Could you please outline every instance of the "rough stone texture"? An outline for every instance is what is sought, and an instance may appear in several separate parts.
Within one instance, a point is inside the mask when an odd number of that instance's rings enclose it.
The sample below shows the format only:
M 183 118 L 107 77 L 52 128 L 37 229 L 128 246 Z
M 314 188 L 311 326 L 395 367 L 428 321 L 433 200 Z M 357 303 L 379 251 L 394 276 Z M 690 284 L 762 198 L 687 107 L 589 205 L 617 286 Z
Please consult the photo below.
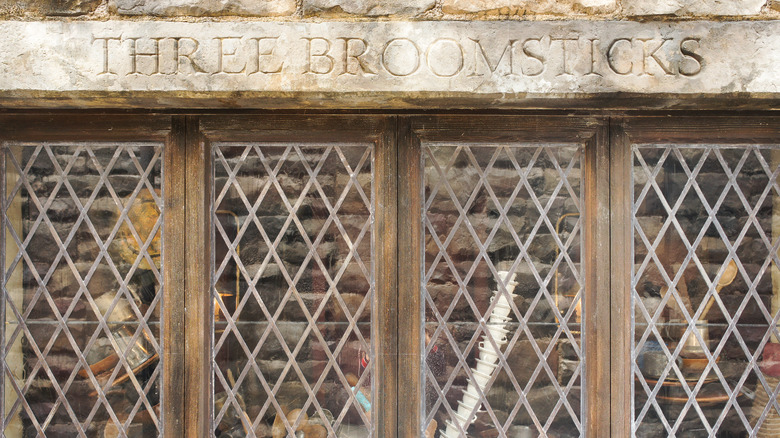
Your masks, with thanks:
M 21 1 L 9 0 L 0 0 L 0 14 L 9 15 L 24 15 L 29 14 L 55 16 L 75 16 L 87 14 L 93 12 L 101 2 L 101 0 L 25 0 Z
M 528 14 L 566 14 L 588 12 L 607 12 L 614 11 L 617 7 L 617 0 L 569 0 L 559 1 L 545 0 L 541 1 L 525 0 L 442 0 L 442 11 L 446 14 L 471 14 L 475 13 L 489 15 L 520 16 Z
M 0 22 L 0 39 L 7 49 L 0 52 L 0 102 L 19 100 L 28 106 L 37 99 L 78 98 L 90 105 L 122 105 L 122 91 L 134 99 L 154 99 L 144 106 L 178 105 L 173 99 L 206 99 L 208 105 L 235 106 L 238 98 L 241 105 L 269 107 L 269 97 L 298 98 L 308 107 L 318 101 L 333 106 L 364 104 L 373 106 L 404 107 L 426 99 L 468 105 L 476 101 L 490 106 L 520 104 L 530 99 L 617 97 L 622 95 L 701 96 L 749 94 L 752 99 L 780 99 L 780 22 L 607 22 L 585 21 L 529 22 L 327 22 L 322 23 L 106 21 Z
M 642 0 L 624 0 L 622 4 L 625 13 L 630 16 L 663 15 L 696 16 L 741 16 L 758 15 L 766 4 L 768 0 Z
M 209 16 L 232 15 L 255 16 L 288 16 L 296 12 L 296 0 L 151 0 L 110 0 L 109 7 L 112 12 L 122 15 L 182 16 Z
M 493 20 L 538 18 L 547 19 L 558 17 L 616 19 L 662 15 L 685 17 L 747 16 L 764 19 L 780 19 L 780 2 L 776 0 L 660 0 L 656 2 L 649 0 L 553 0 L 440 0 L 392 0 L 388 1 L 364 0 L 132 0 L 0 0 L 0 17 L 30 20 L 47 16 L 76 16 L 88 14 L 90 19 L 105 20 L 118 16 L 177 17 L 205 17 L 230 16 L 265 17 L 283 19 L 317 17 L 329 19 L 340 17 L 360 18 L 389 17 L 423 18 L 427 20 L 454 20 L 477 19 Z
M 390 0 L 386 1 L 368 0 L 304 0 L 303 5 L 305 15 L 349 15 L 382 16 L 394 15 L 401 16 L 415 16 L 431 9 L 435 6 L 435 0 Z

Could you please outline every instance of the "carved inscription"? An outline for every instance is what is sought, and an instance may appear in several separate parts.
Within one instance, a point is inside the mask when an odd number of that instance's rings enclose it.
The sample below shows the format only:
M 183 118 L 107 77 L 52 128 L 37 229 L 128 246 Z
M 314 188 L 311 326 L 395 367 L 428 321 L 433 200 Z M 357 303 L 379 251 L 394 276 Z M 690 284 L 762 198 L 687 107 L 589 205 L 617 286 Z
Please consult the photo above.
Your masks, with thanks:
M 92 35 L 93 50 L 99 51 L 100 64 L 96 68 L 96 75 L 121 77 L 179 75 L 244 76 L 292 74 L 313 77 L 368 77 L 405 78 L 426 75 L 444 79 L 461 78 L 489 78 L 505 80 L 521 77 L 641 77 L 645 76 L 690 78 L 699 75 L 708 65 L 701 51 L 706 41 L 695 34 L 672 37 L 628 35 L 606 39 L 582 34 L 487 37 L 476 36 L 425 38 L 398 36 L 387 38 L 353 35 L 326 36 L 313 34 L 291 36 L 287 34 L 229 35 L 201 38 L 190 36 L 149 36 L 97 33 Z
M 448 99 L 457 99 L 458 105 L 543 106 L 545 99 L 636 95 L 703 96 L 744 93 L 751 99 L 778 99 L 780 92 L 780 21 L 604 21 L 600 20 L 494 21 L 245 21 L 83 20 L 40 22 L 0 21 L 5 50 L 0 51 L 0 92 L 8 90 L 8 99 L 25 104 L 19 93 L 43 94 L 82 91 L 89 93 L 142 92 L 137 95 L 163 106 L 175 99 L 216 99 L 216 106 L 226 105 L 234 99 L 245 99 L 250 106 L 272 107 L 278 103 L 261 100 L 280 96 L 337 106 L 414 106 L 427 101 L 447 103 Z

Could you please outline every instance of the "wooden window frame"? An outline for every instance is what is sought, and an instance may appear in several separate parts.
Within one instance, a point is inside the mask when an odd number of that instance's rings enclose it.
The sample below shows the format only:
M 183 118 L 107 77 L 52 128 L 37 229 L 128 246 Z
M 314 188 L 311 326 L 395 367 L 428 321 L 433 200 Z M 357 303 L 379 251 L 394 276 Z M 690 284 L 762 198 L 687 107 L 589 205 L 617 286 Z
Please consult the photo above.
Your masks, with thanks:
M 193 221 L 190 235 L 193 244 L 187 247 L 188 254 L 209 255 L 211 247 L 211 143 L 222 141 L 280 142 L 327 142 L 370 143 L 374 145 L 375 212 L 374 237 L 376 242 L 375 281 L 372 328 L 376 352 L 375 365 L 376 398 L 372 410 L 378 436 L 394 436 L 396 378 L 396 274 L 394 265 L 397 255 L 395 219 L 396 192 L 395 187 L 395 121 L 392 117 L 378 116 L 262 117 L 214 116 L 198 120 L 191 118 L 190 150 L 196 150 L 197 155 L 188 161 L 188 173 L 192 182 L 188 187 L 188 220 Z M 198 285 L 191 289 L 200 293 L 187 295 L 187 327 L 196 329 L 187 331 L 187 388 L 197 388 L 186 395 L 186 436 L 212 436 L 212 365 L 211 343 L 213 318 L 210 271 L 202 266 L 211 266 L 210 257 L 206 260 L 198 256 L 189 259 L 186 268 L 188 285 Z
M 9 114 L 0 115 L 0 140 L 49 141 L 165 141 L 165 195 L 164 272 L 165 290 L 162 318 L 163 379 L 162 422 L 165 436 L 211 436 L 211 334 L 212 327 L 210 262 L 211 222 L 211 142 L 224 140 L 285 141 L 358 141 L 375 143 L 376 225 L 376 298 L 373 328 L 378 356 L 376 434 L 380 437 L 418 436 L 421 422 L 421 383 L 419 345 L 422 339 L 420 290 L 421 242 L 421 141 L 434 140 L 582 142 L 586 150 L 583 163 L 584 245 L 585 284 L 583 345 L 586 351 L 583 402 L 587 407 L 582 419 L 587 436 L 631 436 L 630 336 L 631 330 L 631 255 L 630 166 L 632 142 L 646 141 L 743 143 L 754 142 L 780 142 L 780 116 L 769 114 L 694 115 L 670 118 L 669 114 L 635 115 L 598 113 L 577 115 L 525 113 L 427 116 L 383 114 L 319 114 L 157 115 L 75 114 L 64 112 L 47 115 Z
M 608 250 L 608 220 L 604 220 L 608 207 L 608 119 L 597 117 L 536 116 L 488 116 L 482 117 L 460 116 L 431 116 L 400 119 L 401 137 L 405 142 L 402 147 L 399 141 L 399 169 L 409 169 L 409 174 L 399 175 L 399 229 L 412 230 L 407 234 L 400 234 L 399 251 L 412 256 L 399 261 L 399 272 L 412 273 L 399 278 L 399 351 L 412 351 L 416 359 L 423 339 L 421 324 L 422 320 L 421 285 L 422 249 L 421 142 L 430 141 L 507 142 L 554 142 L 584 145 L 582 198 L 583 202 L 583 242 L 585 249 L 581 255 L 584 275 L 583 318 L 583 338 L 585 386 L 583 390 L 583 404 L 588 406 L 581 419 L 585 433 L 589 436 L 604 436 L 609 424 L 609 412 L 597 407 L 608 395 L 609 368 L 604 366 L 609 356 L 607 337 L 598 335 L 609 331 L 609 261 L 595 256 Z M 422 390 L 421 360 L 400 361 L 399 380 L 407 383 L 399 392 L 399 436 L 416 436 L 420 433 L 422 404 L 420 397 Z M 593 402 L 588 404 L 589 393 L 594 396 Z
M 611 272 L 612 290 L 611 371 L 611 396 L 612 424 L 611 437 L 632 436 L 633 406 L 632 382 L 633 378 L 631 367 L 632 329 L 631 275 L 633 267 L 632 241 L 633 243 L 631 186 L 632 176 L 632 145 L 641 143 L 728 144 L 780 143 L 780 116 L 746 116 L 728 115 L 724 116 L 681 116 L 673 118 L 662 116 L 619 117 L 611 119 L 610 178 L 611 253 L 612 267 Z
M 163 143 L 164 191 L 163 270 L 162 275 L 164 284 L 160 317 L 162 321 L 160 338 L 162 352 L 161 405 L 161 429 L 166 435 L 183 436 L 184 392 L 184 318 L 183 307 L 185 292 L 183 270 L 178 268 L 184 265 L 185 230 L 181 226 L 185 217 L 183 200 L 185 193 L 185 162 L 184 117 L 162 116 L 83 116 L 53 115 L 49 116 L 3 115 L 0 119 L 0 141 L 50 142 L 61 141 L 93 141 L 97 142 L 148 141 Z M 0 164 L 4 173 L 6 168 L 4 158 Z M 5 300 L 2 300 L 2 315 L 5 315 Z M 0 243 L 4 256 L 5 240 Z

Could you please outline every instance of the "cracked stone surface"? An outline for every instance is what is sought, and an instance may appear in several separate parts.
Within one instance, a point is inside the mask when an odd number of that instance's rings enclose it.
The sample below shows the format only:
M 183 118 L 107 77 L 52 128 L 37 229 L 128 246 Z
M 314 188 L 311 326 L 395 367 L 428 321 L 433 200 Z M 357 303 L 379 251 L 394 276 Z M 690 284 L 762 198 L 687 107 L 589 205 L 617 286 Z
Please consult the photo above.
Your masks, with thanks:
M 519 16 L 530 14 L 555 14 L 600 13 L 614 11 L 617 7 L 617 0 L 530 0 L 443 0 L 442 11 L 449 14 L 463 14 L 498 13 L 502 15 Z
M 694 96 L 745 95 L 780 102 L 780 21 L 683 22 L 575 21 L 399 21 L 251 22 L 97 21 L 62 20 L 41 22 L 0 21 L 0 41 L 6 49 L 0 52 L 0 104 L 16 101 L 28 106 L 37 99 L 82 96 L 87 105 L 109 105 L 121 96 L 153 99 L 163 105 L 173 99 L 203 99 L 219 105 L 236 105 L 239 100 L 255 106 L 271 97 L 285 96 L 335 106 L 364 104 L 403 107 L 425 98 L 467 104 L 474 101 L 521 104 L 528 100 L 601 96 Z

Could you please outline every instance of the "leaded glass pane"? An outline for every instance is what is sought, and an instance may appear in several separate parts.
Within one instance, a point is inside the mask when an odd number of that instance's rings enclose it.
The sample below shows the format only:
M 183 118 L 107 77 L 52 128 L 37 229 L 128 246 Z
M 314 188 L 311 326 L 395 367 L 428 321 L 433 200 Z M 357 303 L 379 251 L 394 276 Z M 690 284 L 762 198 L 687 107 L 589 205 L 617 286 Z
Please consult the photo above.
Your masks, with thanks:
M 367 437 L 372 435 L 372 375 L 374 354 L 371 328 L 374 291 L 373 256 L 373 145 L 335 144 L 310 145 L 267 143 L 219 143 L 214 145 L 214 287 L 214 413 L 213 434 L 220 437 Z
M 572 437 L 582 435 L 581 412 L 582 353 L 580 340 L 582 299 L 581 246 L 581 145 L 564 144 L 475 144 L 423 143 L 424 193 L 424 243 L 423 290 L 425 333 L 423 352 L 424 418 L 421 434 L 427 437 L 494 437 L 541 436 Z
M 775 437 L 780 435 L 780 407 L 777 402 L 780 389 L 778 313 L 780 305 L 780 275 L 778 253 L 780 241 L 780 188 L 777 181 L 780 163 L 780 151 L 776 146 L 738 145 L 637 144 L 632 146 L 633 180 L 633 270 L 632 274 L 633 326 L 632 368 L 633 372 L 633 429 L 636 436 L 736 437 L 741 436 Z
M 3 391 L 2 417 L 4 437 L 61 436 L 113 437 L 118 436 L 160 436 L 159 385 L 161 380 L 160 339 L 162 215 L 162 145 L 141 143 L 7 143 L 2 144 L 3 181 L 2 200 L 3 274 L 2 278 L 4 334 L 2 340 Z

